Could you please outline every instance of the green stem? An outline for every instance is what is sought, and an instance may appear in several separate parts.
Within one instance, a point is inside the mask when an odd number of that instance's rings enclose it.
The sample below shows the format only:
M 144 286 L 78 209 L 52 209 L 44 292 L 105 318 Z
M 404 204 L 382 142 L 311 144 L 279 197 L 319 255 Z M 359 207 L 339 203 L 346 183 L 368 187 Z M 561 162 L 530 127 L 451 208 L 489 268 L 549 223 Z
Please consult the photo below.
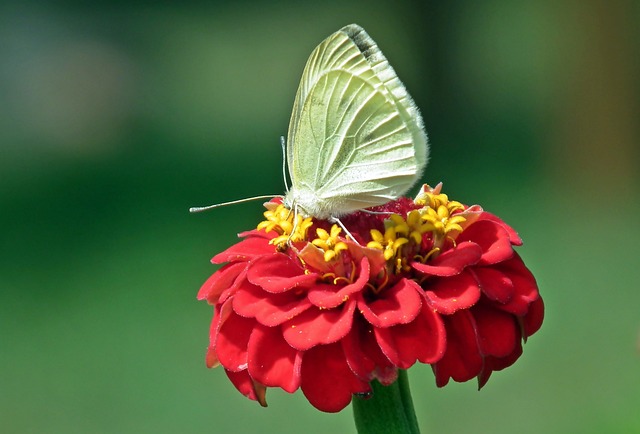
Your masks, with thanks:
M 353 397 L 352 402 L 356 427 L 359 434 L 385 434 L 389 433 L 408 434 L 420 434 L 419 429 L 412 402 L 407 374 L 405 370 L 400 370 L 398 380 L 389 386 L 383 386 L 376 380 L 372 381 L 373 396 L 368 399 Z

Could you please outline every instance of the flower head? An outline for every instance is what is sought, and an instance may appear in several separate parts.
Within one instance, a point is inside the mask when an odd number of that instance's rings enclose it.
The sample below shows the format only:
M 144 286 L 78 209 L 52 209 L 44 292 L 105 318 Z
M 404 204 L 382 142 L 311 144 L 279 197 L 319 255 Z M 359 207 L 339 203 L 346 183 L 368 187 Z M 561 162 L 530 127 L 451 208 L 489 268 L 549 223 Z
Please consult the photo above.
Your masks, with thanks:
M 266 406 L 266 388 L 279 387 L 292 394 L 299 387 L 313 406 L 328 413 L 342 410 L 354 394 L 370 394 L 372 379 L 388 385 L 396 381 L 398 369 L 407 369 L 417 362 L 432 364 L 438 386 L 445 386 L 450 379 L 463 382 L 476 377 L 482 387 L 493 372 L 512 365 L 522 353 L 522 341 L 539 329 L 543 319 L 543 305 L 534 278 L 513 248 L 522 243 L 516 232 L 500 219 L 476 206 L 470 207 L 448 199 L 439 185 L 434 188 L 425 185 L 415 200 L 402 198 L 366 212 L 361 210 L 340 220 L 351 236 L 346 235 L 339 225 L 298 215 L 275 200 L 266 204 L 265 220 L 255 230 L 241 234 L 241 241 L 213 258 L 212 262 L 224 265 L 210 277 L 197 294 L 215 307 L 206 361 L 209 367 L 221 365 L 234 385 L 244 395 Z

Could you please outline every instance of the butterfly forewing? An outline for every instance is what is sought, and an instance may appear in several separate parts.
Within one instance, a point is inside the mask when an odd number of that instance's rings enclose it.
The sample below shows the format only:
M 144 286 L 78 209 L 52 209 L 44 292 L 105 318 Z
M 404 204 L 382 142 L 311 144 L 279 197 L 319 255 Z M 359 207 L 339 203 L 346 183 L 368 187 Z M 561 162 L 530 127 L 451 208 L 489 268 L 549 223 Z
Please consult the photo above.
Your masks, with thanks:
M 352 29 L 361 29 L 356 25 L 349 25 L 330 36 L 314 49 L 305 66 L 294 104 L 289 127 L 288 142 L 293 143 L 299 124 L 299 118 L 304 104 L 311 90 L 322 75 L 334 70 L 344 70 L 371 82 L 376 88 L 383 83 L 377 77 L 358 46 L 350 36 L 355 31 Z M 289 145 L 287 158 L 290 164 L 292 160 L 292 151 Z
M 313 51 L 305 67 L 294 105 L 288 136 L 287 157 L 293 187 L 287 196 L 309 215 L 320 217 L 337 216 L 368 207 L 382 204 L 405 193 L 418 178 L 427 158 L 427 144 L 421 118 L 417 109 L 393 70 L 372 39 L 358 25 L 350 25 L 330 36 Z
M 396 197 L 413 184 L 417 167 L 411 133 L 394 107 L 394 102 L 360 78 L 345 71 L 331 71 L 320 78 L 309 94 L 301 113 L 298 133 L 293 151 L 293 178 L 298 179 L 321 199 L 346 202 L 353 196 L 370 196 L 375 204 L 383 203 Z M 349 212 L 363 207 L 360 203 Z

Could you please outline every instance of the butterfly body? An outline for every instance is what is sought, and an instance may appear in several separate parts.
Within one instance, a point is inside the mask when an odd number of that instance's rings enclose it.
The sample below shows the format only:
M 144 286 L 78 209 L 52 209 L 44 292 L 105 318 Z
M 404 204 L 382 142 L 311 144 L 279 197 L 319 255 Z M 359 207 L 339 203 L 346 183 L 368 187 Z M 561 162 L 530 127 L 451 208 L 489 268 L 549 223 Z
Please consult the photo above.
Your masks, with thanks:
M 294 104 L 287 141 L 287 162 L 292 184 L 284 199 L 286 205 L 305 215 L 323 219 L 342 216 L 361 209 L 383 204 L 402 195 L 417 181 L 427 161 L 428 145 L 421 117 L 417 108 L 378 47 L 362 28 L 352 24 L 331 35 L 313 51 L 306 65 Z

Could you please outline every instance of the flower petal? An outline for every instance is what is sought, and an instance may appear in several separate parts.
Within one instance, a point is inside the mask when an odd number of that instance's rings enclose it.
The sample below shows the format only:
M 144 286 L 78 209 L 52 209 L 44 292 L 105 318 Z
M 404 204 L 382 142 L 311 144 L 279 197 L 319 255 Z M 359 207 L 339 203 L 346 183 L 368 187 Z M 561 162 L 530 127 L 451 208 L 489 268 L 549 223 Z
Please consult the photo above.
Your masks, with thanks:
M 368 382 L 375 378 L 383 385 L 388 385 L 393 383 L 397 378 L 398 373 L 396 368 L 382 352 L 378 344 L 372 331 L 372 326 L 360 316 L 356 315 L 350 332 L 341 340 L 342 348 L 346 357 L 347 362 L 353 373 L 361 380 Z
M 359 274 L 355 282 L 340 287 L 340 286 L 329 284 L 317 284 L 311 287 L 308 292 L 308 299 L 315 305 L 324 309 L 328 309 L 336 307 L 348 300 L 352 294 L 362 291 L 369 279 L 370 271 L 368 259 L 364 256 L 360 262 L 360 269 Z
M 293 393 L 300 386 L 300 370 L 302 359 L 302 353 L 290 347 L 285 341 L 279 328 L 257 325 L 252 332 L 248 344 L 248 371 L 251 377 L 258 382 L 268 387 L 280 387 L 288 393 Z
M 219 315 L 216 314 L 214 308 L 214 317 L 212 320 L 210 327 L 209 344 L 208 346 L 205 360 L 207 368 L 211 368 L 216 367 L 220 365 L 215 349 L 215 341 L 219 327 L 220 322 L 218 319 Z
M 264 230 L 253 229 L 248 231 L 244 231 L 238 234 L 238 237 L 241 238 L 257 237 L 264 238 L 270 240 L 278 236 L 278 234 L 274 231 L 269 232 L 265 232 Z
M 524 337 L 526 338 L 538 331 L 542 324 L 544 316 L 544 304 L 542 298 L 538 298 L 530 304 L 527 314 L 524 318 L 523 323 Z
M 352 257 L 356 262 L 365 258 L 367 258 L 371 277 L 377 276 L 386 266 L 386 259 L 384 258 L 384 254 L 381 250 L 365 247 L 349 241 L 347 244 L 349 252 Z
M 214 347 L 210 345 L 207 349 L 207 351 L 205 361 L 207 368 L 213 368 L 219 366 L 220 364 Z
M 311 404 L 319 410 L 327 412 L 337 412 L 343 409 L 350 403 L 353 394 L 367 394 L 372 392 L 368 382 L 360 380 L 356 377 L 347 364 L 340 344 L 318 346 L 304 353 L 301 371 L 301 389 Z
M 417 361 L 429 364 L 438 362 L 444 356 L 446 345 L 446 336 L 444 324 L 440 316 L 425 304 L 422 308 L 420 314 L 410 323 L 387 328 L 375 328 L 374 330 L 377 342 L 385 355 L 393 364 L 402 369 L 408 369 Z
M 238 276 L 232 285 L 226 289 L 220 294 L 219 298 L 218 303 L 225 303 L 230 297 L 234 296 L 237 291 L 243 286 L 249 284 L 246 278 L 247 272 L 246 267 Z
M 522 240 L 515 230 L 501 219 L 495 215 L 485 211 L 481 213 L 479 220 L 486 220 L 494 222 L 500 225 L 504 229 L 506 230 L 509 235 L 509 238 L 512 245 L 519 246 L 523 244 Z
M 251 332 L 256 325 L 255 320 L 242 317 L 232 312 L 227 319 L 221 326 L 217 334 L 215 342 L 215 349 L 219 360 L 226 370 L 230 370 L 235 372 L 243 370 L 247 368 L 247 348 L 248 342 Z
M 283 335 L 286 340 L 293 348 L 304 351 L 321 344 L 328 344 L 336 342 L 344 337 L 349 331 L 351 327 L 356 304 L 356 300 L 350 300 L 335 309 L 328 309 L 310 308 L 305 311 L 291 320 L 283 324 Z
M 304 292 L 293 291 L 277 294 L 269 293 L 245 280 L 245 282 L 238 290 L 233 299 L 233 310 L 241 316 L 254 318 L 261 324 L 271 327 L 279 325 L 289 320 L 313 305 L 308 301 Z
M 276 252 L 275 247 L 268 242 L 269 238 L 265 238 L 261 236 L 247 238 L 232 246 L 212 258 L 211 263 L 220 264 L 226 262 L 247 261 L 263 255 L 270 254 Z
M 431 306 L 438 312 L 442 314 L 449 315 L 454 313 L 462 309 L 467 309 L 476 304 L 480 298 L 481 293 L 480 288 L 472 273 L 466 271 L 458 275 L 445 278 L 438 278 L 429 280 L 421 285 L 425 290 L 425 295 Z
M 305 263 L 307 267 L 320 272 L 323 273 L 331 272 L 331 267 L 329 263 L 325 260 L 324 256 L 324 252 L 325 251 L 310 243 L 307 243 L 302 249 L 297 252 L 297 256 Z
M 367 303 L 361 297 L 358 303 L 358 307 L 365 319 L 375 327 L 388 327 L 400 324 L 406 324 L 414 320 L 420 311 L 422 304 L 422 289 L 414 280 L 404 278 L 399 281 L 391 288 L 382 290 L 374 301 Z
M 521 338 L 518 326 L 513 315 L 493 308 L 481 305 L 477 305 L 473 310 L 473 315 L 475 320 L 480 352 L 484 356 L 504 357 L 512 353 L 516 345 Z
M 206 364 L 208 368 L 217 367 L 220 363 L 216 350 L 216 343 L 219 331 L 222 326 L 232 313 L 232 309 L 231 302 L 227 302 L 223 304 L 218 303 L 214 307 L 214 315 L 210 326 L 209 339 L 209 344 L 206 357 Z
M 531 303 L 539 298 L 538 287 L 535 279 L 531 272 L 526 267 L 516 252 L 513 258 L 498 265 L 497 269 L 504 273 L 513 282 L 514 288 L 514 293 L 509 302 L 502 304 L 495 304 L 501 309 L 519 316 L 523 316 L 527 314 Z
M 514 294 L 515 291 L 513 283 L 508 276 L 495 268 L 485 267 L 476 267 L 472 271 L 479 285 L 482 292 L 490 299 L 498 302 L 504 304 L 509 302 Z
M 463 242 L 458 244 L 455 248 L 444 252 L 427 264 L 423 264 L 419 262 L 412 262 L 411 266 L 419 272 L 429 275 L 446 277 L 458 274 L 466 267 L 474 264 L 478 262 L 482 255 L 482 248 L 473 242 Z
M 247 277 L 250 282 L 261 287 L 266 291 L 274 293 L 281 293 L 299 287 L 307 287 L 315 283 L 319 276 L 315 273 L 305 274 L 304 270 L 292 259 L 288 256 L 282 253 L 275 253 L 255 259 L 251 262 L 247 273 Z
M 514 349 L 511 354 L 501 358 L 490 356 L 485 357 L 482 370 L 478 375 L 478 383 L 479 389 L 485 385 L 493 371 L 498 371 L 506 368 L 512 365 L 519 358 L 522 353 L 522 345 L 520 341 L 517 341 Z
M 217 303 L 220 295 L 223 291 L 233 285 L 237 278 L 246 268 L 247 264 L 245 263 L 231 263 L 222 267 L 209 277 L 199 290 L 197 297 L 198 300 L 202 300 L 206 299 L 211 305 Z
M 468 310 L 460 311 L 453 315 L 444 317 L 447 336 L 447 346 L 446 351 L 442 359 L 432 366 L 436 377 L 436 383 L 438 387 L 442 387 L 446 385 L 451 377 L 456 382 L 462 382 L 467 381 L 478 375 L 482 368 L 483 360 L 480 354 L 477 342 L 475 326 L 475 322 L 472 315 Z
M 250 399 L 259 402 L 262 407 L 267 407 L 266 398 L 266 387 L 253 381 L 246 370 L 236 372 L 225 370 L 225 372 L 232 383 L 241 394 Z
M 465 220 L 459 223 L 459 225 L 462 231 L 458 230 L 453 230 L 448 232 L 448 236 L 456 240 L 460 233 L 480 219 L 480 217 L 483 213 L 482 208 L 478 205 L 474 205 L 463 211 L 456 213 L 452 215 L 458 217 L 463 217 Z
M 475 223 L 464 230 L 456 240 L 460 242 L 465 241 L 471 241 L 479 245 L 482 249 L 482 256 L 477 265 L 484 265 L 495 264 L 507 260 L 513 256 L 514 252 L 507 230 L 495 222 L 487 220 L 480 220 Z

